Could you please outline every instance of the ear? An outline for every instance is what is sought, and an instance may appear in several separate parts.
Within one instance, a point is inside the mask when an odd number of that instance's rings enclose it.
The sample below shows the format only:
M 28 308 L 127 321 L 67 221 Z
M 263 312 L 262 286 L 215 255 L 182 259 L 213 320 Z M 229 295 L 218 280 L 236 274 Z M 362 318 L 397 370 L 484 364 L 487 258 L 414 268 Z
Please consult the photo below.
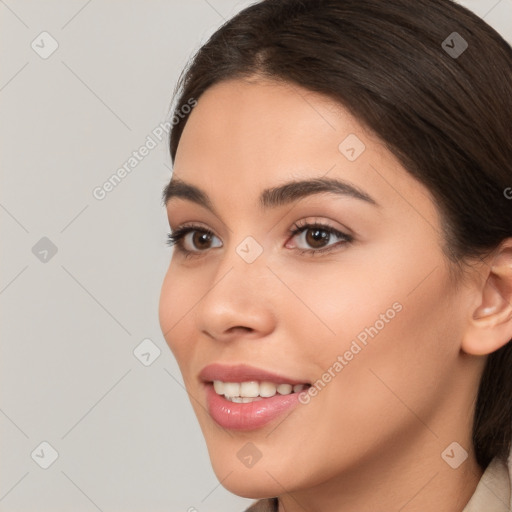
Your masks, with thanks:
M 469 324 L 462 340 L 462 350 L 468 354 L 477 355 L 487 355 L 506 345 L 512 338 L 512 238 L 507 238 L 498 248 L 485 266 L 483 287 L 479 286 L 478 295 L 476 300 L 477 306 L 470 314 Z

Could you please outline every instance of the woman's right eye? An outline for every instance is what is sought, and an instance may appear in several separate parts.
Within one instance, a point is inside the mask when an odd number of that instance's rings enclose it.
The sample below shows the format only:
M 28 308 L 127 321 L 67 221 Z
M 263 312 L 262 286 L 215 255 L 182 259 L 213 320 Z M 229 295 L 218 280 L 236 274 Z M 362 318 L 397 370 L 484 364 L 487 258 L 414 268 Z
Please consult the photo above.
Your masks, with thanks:
M 176 246 L 177 250 L 187 256 L 198 255 L 205 249 L 209 249 L 212 247 L 219 247 L 223 245 L 210 246 L 212 238 L 217 238 L 211 230 L 198 226 L 189 226 L 180 227 L 167 235 L 167 244 L 170 246 Z

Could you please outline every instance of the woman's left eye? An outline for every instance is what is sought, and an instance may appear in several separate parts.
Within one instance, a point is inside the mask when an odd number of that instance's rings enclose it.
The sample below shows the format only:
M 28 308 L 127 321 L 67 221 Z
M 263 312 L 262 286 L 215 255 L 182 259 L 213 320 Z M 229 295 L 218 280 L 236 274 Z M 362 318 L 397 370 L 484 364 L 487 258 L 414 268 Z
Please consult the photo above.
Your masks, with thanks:
M 341 245 L 344 245 L 353 241 L 353 237 L 334 228 L 326 224 L 318 223 L 300 225 L 296 223 L 289 233 L 293 236 L 299 235 L 299 240 L 300 240 L 314 249 L 304 249 L 298 248 L 301 254 L 307 253 L 313 255 L 316 253 L 325 253 L 335 249 Z M 333 236 L 341 240 L 339 243 L 326 245 L 330 241 Z
M 312 248 L 306 249 L 297 246 L 297 250 L 302 254 L 308 254 L 313 255 L 319 253 L 325 253 L 330 251 L 341 245 L 344 245 L 353 241 L 353 237 L 334 228 L 326 224 L 319 223 L 299 225 L 297 222 L 288 232 L 293 237 L 299 235 L 298 239 Z M 172 234 L 168 234 L 167 244 L 170 246 L 176 246 L 177 250 L 182 253 L 187 257 L 198 256 L 205 252 L 209 247 L 204 246 L 211 244 L 212 238 L 217 238 L 212 231 L 203 227 L 190 225 L 177 228 Z M 335 244 L 328 244 L 333 236 L 341 241 Z M 187 242 L 194 248 L 190 249 L 185 247 Z M 195 251 L 194 247 L 201 246 L 203 248 Z M 223 244 L 213 246 L 218 247 Z

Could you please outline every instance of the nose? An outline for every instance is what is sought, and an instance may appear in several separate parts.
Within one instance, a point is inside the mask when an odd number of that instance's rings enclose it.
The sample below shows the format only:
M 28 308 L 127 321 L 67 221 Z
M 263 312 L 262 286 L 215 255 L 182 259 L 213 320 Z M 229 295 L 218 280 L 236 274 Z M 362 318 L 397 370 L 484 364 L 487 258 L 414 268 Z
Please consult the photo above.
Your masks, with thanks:
M 276 320 L 275 316 L 277 293 L 275 288 L 277 279 L 267 267 L 264 251 L 253 261 L 249 263 L 250 259 L 245 259 L 245 254 L 239 249 L 238 253 L 235 248 L 230 248 L 217 267 L 205 293 L 196 310 L 196 321 L 198 329 L 205 334 L 215 340 L 226 342 L 237 338 L 244 337 L 253 339 L 266 336 L 275 329 Z

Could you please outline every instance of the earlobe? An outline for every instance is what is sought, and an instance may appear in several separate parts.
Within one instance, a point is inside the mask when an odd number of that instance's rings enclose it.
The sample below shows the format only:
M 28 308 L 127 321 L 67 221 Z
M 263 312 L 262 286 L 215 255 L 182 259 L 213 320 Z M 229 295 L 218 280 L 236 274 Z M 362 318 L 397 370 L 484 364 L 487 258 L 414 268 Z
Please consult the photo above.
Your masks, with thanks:
M 487 276 L 481 289 L 477 307 L 473 312 L 462 343 L 463 352 L 474 355 L 486 355 L 496 351 L 512 340 L 512 237 L 503 242 L 495 253 L 487 270 Z

